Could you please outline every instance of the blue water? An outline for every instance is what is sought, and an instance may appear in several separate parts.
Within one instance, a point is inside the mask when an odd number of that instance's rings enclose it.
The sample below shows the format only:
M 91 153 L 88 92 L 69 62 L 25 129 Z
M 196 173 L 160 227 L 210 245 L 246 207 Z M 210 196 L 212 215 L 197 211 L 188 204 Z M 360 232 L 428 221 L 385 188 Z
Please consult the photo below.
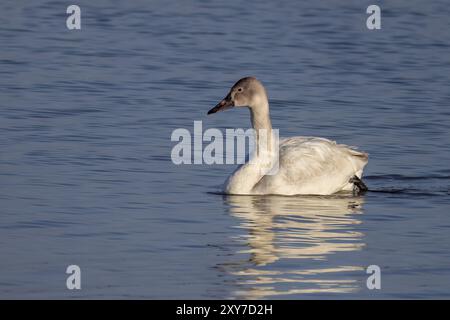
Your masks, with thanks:
M 76 1 L 81 8 L 82 30 L 70 32 L 66 27 L 66 3 L 57 1 L 3 1 L 0 5 L 0 294 L 0 298 L 264 298 L 302 299 L 307 298 L 450 298 L 450 88 L 450 10 L 446 1 L 348 1 L 342 2 L 260 1 L 250 4 L 238 1 Z M 371 155 L 364 179 L 372 191 L 361 197 L 226 197 L 215 193 L 234 165 L 174 165 L 171 161 L 171 132 L 178 127 L 193 130 L 193 121 L 202 119 L 204 128 L 249 128 L 248 110 L 235 110 L 207 117 L 206 112 L 218 102 L 237 79 L 249 75 L 258 76 L 269 92 L 273 124 L 283 136 L 299 135 L 320 136 L 357 146 Z M 367 5 L 378 2 L 382 10 L 382 30 L 370 31 L 365 26 Z M 67 290 L 65 268 L 72 264 L 80 265 L 82 290 Z M 381 268 L 381 290 L 368 290 L 366 268 L 374 264 Z

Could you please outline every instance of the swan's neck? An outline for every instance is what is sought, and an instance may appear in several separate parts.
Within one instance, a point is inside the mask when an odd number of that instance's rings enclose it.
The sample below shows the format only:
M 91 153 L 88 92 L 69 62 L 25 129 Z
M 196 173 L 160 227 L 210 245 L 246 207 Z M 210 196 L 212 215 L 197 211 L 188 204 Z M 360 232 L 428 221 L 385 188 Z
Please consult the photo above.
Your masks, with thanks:
M 273 135 L 271 121 L 270 116 L 269 105 L 267 97 L 262 97 L 258 99 L 256 104 L 250 107 L 251 119 L 252 126 L 254 130 L 255 134 L 255 145 L 257 156 L 268 157 L 267 153 L 260 154 L 259 150 L 264 150 L 269 152 L 273 151 L 272 146 L 273 142 Z
M 261 100 L 260 104 L 250 107 L 252 126 L 255 132 L 255 146 L 249 161 L 238 168 L 228 180 L 225 185 L 225 191 L 230 194 L 252 194 L 252 190 L 256 184 L 260 181 L 263 176 L 271 172 L 278 159 L 278 136 L 275 137 L 272 129 L 267 98 Z
M 261 129 L 264 129 L 269 131 L 269 133 L 272 129 L 271 121 L 270 119 L 269 104 L 267 98 L 261 98 L 259 102 L 253 106 L 250 107 L 252 127 L 257 131 Z

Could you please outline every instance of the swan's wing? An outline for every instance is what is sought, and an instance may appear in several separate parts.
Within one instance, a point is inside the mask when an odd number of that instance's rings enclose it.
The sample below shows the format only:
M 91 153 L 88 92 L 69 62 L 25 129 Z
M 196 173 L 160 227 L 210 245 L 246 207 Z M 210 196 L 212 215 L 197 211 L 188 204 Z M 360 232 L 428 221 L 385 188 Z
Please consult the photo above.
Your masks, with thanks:
M 351 164 L 351 169 L 349 174 L 353 174 L 362 169 L 368 161 L 368 154 L 357 150 L 353 147 L 337 143 L 333 141 L 324 138 L 308 137 L 291 137 L 280 141 L 279 159 L 280 163 L 280 168 L 284 168 L 296 176 L 307 177 L 316 176 L 328 172 L 327 170 L 341 170 L 345 168 L 345 164 Z
M 348 146 L 337 143 L 328 139 L 311 137 L 293 137 L 280 140 L 279 153 L 279 168 L 277 174 L 270 176 L 266 176 L 255 186 L 255 190 L 266 193 L 268 192 L 290 194 L 330 194 L 343 189 L 348 182 L 349 179 L 355 175 L 360 176 L 364 167 L 368 160 L 368 155 Z

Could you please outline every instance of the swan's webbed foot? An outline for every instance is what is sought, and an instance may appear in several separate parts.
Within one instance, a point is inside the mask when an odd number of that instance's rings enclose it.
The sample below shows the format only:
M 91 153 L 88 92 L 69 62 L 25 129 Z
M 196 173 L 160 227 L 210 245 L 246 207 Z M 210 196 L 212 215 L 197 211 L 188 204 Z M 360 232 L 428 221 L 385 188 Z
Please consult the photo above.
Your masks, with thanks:
M 355 175 L 349 181 L 349 183 L 353 183 L 353 195 L 355 195 L 355 196 L 363 194 L 368 191 L 368 188 L 362 180 Z

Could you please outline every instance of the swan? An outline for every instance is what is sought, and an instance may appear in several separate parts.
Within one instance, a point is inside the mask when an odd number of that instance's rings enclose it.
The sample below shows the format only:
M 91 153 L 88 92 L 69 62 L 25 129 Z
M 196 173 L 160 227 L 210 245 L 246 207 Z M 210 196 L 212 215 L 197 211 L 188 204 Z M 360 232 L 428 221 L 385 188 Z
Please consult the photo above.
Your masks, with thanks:
M 348 191 L 358 194 L 365 192 L 367 188 L 362 179 L 363 170 L 368 161 L 368 154 L 357 150 L 353 147 L 337 143 L 324 138 L 300 136 L 278 139 L 272 128 L 270 116 L 268 96 L 264 87 L 260 81 L 254 77 L 245 77 L 236 82 L 225 97 L 214 107 L 208 111 L 208 115 L 221 111 L 237 107 L 246 107 L 250 109 L 251 121 L 255 134 L 255 150 L 251 160 L 239 166 L 224 183 L 223 192 L 227 194 L 240 195 L 330 195 L 342 191 Z

